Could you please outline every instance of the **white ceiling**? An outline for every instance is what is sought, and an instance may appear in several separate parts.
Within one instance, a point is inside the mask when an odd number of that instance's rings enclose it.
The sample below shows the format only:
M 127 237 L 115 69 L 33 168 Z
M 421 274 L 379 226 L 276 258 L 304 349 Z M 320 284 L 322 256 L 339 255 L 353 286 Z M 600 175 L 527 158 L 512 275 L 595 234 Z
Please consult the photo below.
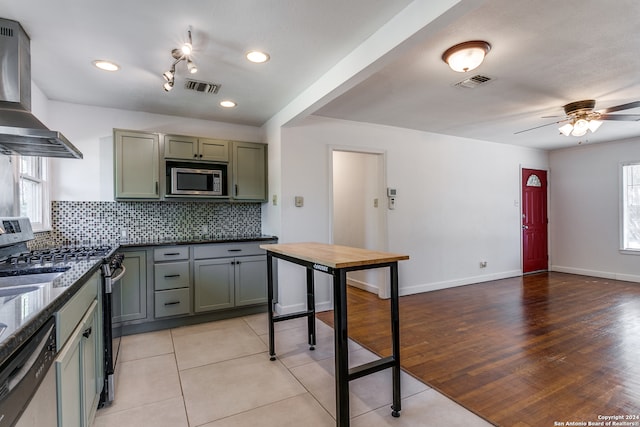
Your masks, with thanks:
M 115 0 L 96 2 L 81 0 L 0 0 L 0 17 L 19 20 L 31 38 L 33 80 L 49 99 L 60 101 L 261 126 L 406 7 L 412 0 L 243 0 L 135 1 Z M 563 119 L 562 105 L 581 99 L 597 99 L 596 110 L 640 99 L 640 31 L 640 2 L 629 0 L 607 2 L 600 0 L 460 0 L 470 11 L 432 25 L 433 31 L 414 35 L 414 41 L 389 52 L 372 75 L 322 106 L 315 114 L 324 116 L 414 129 L 536 148 L 549 149 L 640 136 L 640 122 L 606 121 L 595 134 L 579 138 L 560 136 L 555 124 L 519 134 L 515 132 Z M 480 68 L 465 74 L 452 72 L 441 59 L 442 52 L 455 43 L 477 39 L 487 40 L 493 48 Z M 193 27 L 194 59 L 200 72 L 188 77 L 184 63 L 178 64 L 175 90 L 165 93 L 161 75 L 172 64 L 171 50 L 185 40 L 188 26 Z M 217 95 L 188 92 L 181 87 L 187 77 L 223 85 Z M 259 65 L 246 62 L 244 52 L 258 47 L 272 55 L 268 63 Z M 479 73 L 493 80 L 472 90 L 452 86 L 456 83 Z M 100 72 L 90 64 L 95 59 L 111 59 L 123 68 L 117 73 Z M 230 111 L 217 106 L 222 98 L 234 99 L 239 105 Z M 617 113 L 640 114 L 640 108 Z M 558 119 L 541 118 L 558 114 Z

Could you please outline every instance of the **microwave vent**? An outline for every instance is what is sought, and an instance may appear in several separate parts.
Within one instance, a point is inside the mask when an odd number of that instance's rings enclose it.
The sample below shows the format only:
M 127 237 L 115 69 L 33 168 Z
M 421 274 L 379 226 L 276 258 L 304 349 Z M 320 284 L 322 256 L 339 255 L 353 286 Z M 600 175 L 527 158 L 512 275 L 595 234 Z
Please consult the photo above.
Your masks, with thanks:
M 186 80 L 185 84 L 185 88 L 189 90 L 193 90 L 197 92 L 217 94 L 221 86 L 222 85 L 214 83 L 208 82 L 204 82 L 192 80 Z
M 12 37 L 14 36 L 13 31 L 13 29 L 5 26 L 0 26 L 0 35 L 3 36 Z

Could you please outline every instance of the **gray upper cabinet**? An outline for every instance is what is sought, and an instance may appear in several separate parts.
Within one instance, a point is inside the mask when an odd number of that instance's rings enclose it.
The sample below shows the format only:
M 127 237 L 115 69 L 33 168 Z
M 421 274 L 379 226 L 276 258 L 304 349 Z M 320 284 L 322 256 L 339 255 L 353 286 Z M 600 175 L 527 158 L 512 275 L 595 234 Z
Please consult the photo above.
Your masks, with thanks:
M 166 135 L 164 141 L 164 155 L 165 159 L 195 160 L 202 161 L 225 162 L 229 162 L 229 146 L 228 141 L 193 137 L 188 136 Z
M 115 199 L 156 199 L 160 198 L 159 185 L 159 134 L 120 130 L 115 129 L 114 134 L 114 157 Z
M 266 169 L 267 159 L 266 144 L 232 141 L 232 195 L 235 200 L 267 201 L 267 176 Z

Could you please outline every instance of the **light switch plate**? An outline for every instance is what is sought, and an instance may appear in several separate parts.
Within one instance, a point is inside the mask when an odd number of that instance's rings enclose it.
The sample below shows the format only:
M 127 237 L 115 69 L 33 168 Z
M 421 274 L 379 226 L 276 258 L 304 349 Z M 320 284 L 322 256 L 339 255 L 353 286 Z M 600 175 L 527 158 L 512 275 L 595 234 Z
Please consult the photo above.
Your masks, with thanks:
M 301 196 L 295 196 L 295 206 L 298 207 L 303 207 L 304 203 L 304 198 Z

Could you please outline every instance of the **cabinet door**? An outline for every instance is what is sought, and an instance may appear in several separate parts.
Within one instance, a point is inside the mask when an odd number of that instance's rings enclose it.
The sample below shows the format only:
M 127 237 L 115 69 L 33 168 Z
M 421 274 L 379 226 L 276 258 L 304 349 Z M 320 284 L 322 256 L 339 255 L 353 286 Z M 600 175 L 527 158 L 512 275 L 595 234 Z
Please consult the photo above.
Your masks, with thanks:
M 82 357 L 82 384 L 84 392 L 83 411 L 85 426 L 91 426 L 99 400 L 103 383 L 100 381 L 102 366 L 99 362 L 101 350 L 98 339 L 101 333 L 99 328 L 97 303 L 93 310 L 90 311 L 86 320 L 82 326 L 82 337 L 81 341 Z
M 234 267 L 232 258 L 225 258 L 221 259 L 194 261 L 194 276 L 195 312 L 201 312 L 229 308 L 234 306 Z
M 80 342 L 81 334 L 78 329 L 78 333 L 73 335 L 59 354 L 55 362 L 57 382 L 58 420 L 58 426 L 82 426 L 82 421 L 81 406 L 82 400 L 80 362 L 81 358 L 80 351 Z
M 237 258 L 235 262 L 235 305 L 239 306 L 263 303 L 267 302 L 267 276 L 266 272 L 267 268 L 266 260 L 266 256 L 249 256 Z
M 229 156 L 229 147 L 228 142 L 223 140 L 207 139 L 199 138 L 199 160 L 214 161 L 224 162 L 228 162 Z
M 114 130 L 115 145 L 114 150 L 115 157 L 114 161 L 115 169 L 114 173 L 115 181 L 115 198 L 142 199 L 159 199 L 159 138 L 157 134 L 128 131 Z
M 180 159 L 193 160 L 198 158 L 198 139 L 194 137 L 171 135 L 166 135 L 164 141 L 164 157 L 171 159 Z
M 145 251 L 129 251 L 124 253 L 125 257 L 123 263 L 126 269 L 126 272 L 122 279 L 113 285 L 113 322 L 116 323 L 139 319 L 143 319 L 147 317 L 146 303 L 147 279 L 147 259 Z
M 233 150 L 232 177 L 233 183 L 233 198 L 237 200 L 257 200 L 262 201 L 266 200 L 267 189 L 266 182 L 266 145 L 264 144 L 233 141 Z
M 97 370 L 103 368 L 97 365 L 97 348 L 96 335 L 101 331 L 96 331 L 92 328 L 97 327 L 97 300 L 94 300 L 84 317 L 80 320 L 78 325 L 65 345 L 59 353 L 54 363 L 56 374 L 57 392 L 58 426 L 90 426 L 97 403 L 95 396 L 99 397 L 97 381 L 98 377 Z

